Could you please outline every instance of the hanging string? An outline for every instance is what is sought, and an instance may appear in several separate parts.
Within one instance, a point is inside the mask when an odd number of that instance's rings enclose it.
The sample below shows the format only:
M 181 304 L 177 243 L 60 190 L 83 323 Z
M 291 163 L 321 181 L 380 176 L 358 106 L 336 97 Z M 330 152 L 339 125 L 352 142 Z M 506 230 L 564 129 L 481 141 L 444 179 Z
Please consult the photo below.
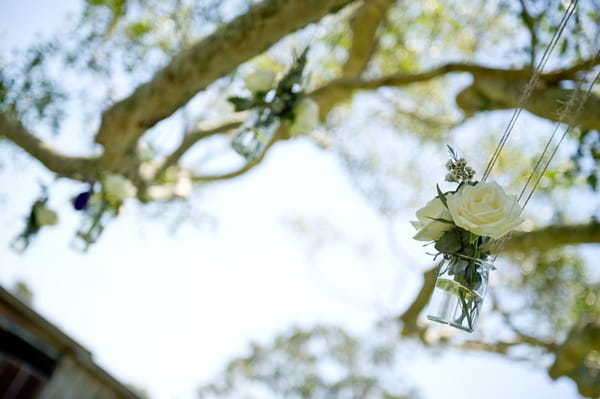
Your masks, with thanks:
M 583 82 L 587 79 L 588 71 L 585 75 L 583 79 L 579 80 L 575 89 L 563 107 L 559 115 L 558 122 L 557 122 L 550 137 L 547 141 L 542 152 L 539 156 L 535 165 L 532 170 L 532 171 L 518 196 L 518 201 L 520 201 L 524 195 L 529 185 L 533 180 L 539 167 L 546 156 L 551 144 L 565 119 L 568 114 L 570 114 L 578 96 L 582 91 Z M 534 186 L 529 195 L 528 198 L 530 198 L 536 186 Z M 600 51 L 594 61 L 595 64 L 600 56 Z M 547 167 L 547 166 L 541 171 L 540 176 L 544 173 Z M 572 117 L 571 124 L 574 120 Z
M 583 83 L 587 80 L 590 70 L 588 70 L 579 82 L 568 100 L 563 107 L 559 116 L 559 120 L 555 123 L 555 127 L 550 138 L 546 142 L 545 146 L 518 197 L 518 202 L 522 199 L 530 183 L 534 180 L 534 176 L 538 175 L 526 198 L 523 204 L 521 213 L 525 209 L 548 167 L 558 150 L 564 139 L 572 129 L 590 95 L 596 83 L 600 78 L 600 72 L 597 73 L 595 77 L 591 82 L 586 92 L 581 96 Z M 548 157 L 546 155 L 559 129 L 569 113 L 571 116 L 567 125 L 560 138 L 552 150 Z M 495 261 L 499 253 L 503 248 L 510 235 L 510 233 L 496 244 L 491 252 L 495 254 L 493 261 Z M 596 65 L 600 59 L 600 49 L 593 60 Z M 577 99 L 579 99 L 574 113 L 570 112 L 575 104 Z M 541 170 L 537 171 L 545 158 L 547 158 Z
M 574 123 L 579 116 L 592 91 L 595 84 L 600 77 L 600 72 L 598 72 L 593 80 L 590 85 L 590 86 L 579 103 L 577 108 L 575 112 L 569 122 L 567 127 L 564 131 L 558 142 L 550 155 L 536 181 L 528 195 L 522 207 L 524 209 L 528 203 L 541 180 L 550 163 L 557 152 L 559 147 L 562 143 L 567 134 L 572 130 Z M 600 57 L 600 53 L 599 51 L 597 58 Z
M 558 42 L 569 20 L 573 14 L 577 6 L 578 0 L 572 0 L 566 9 L 564 13 L 557 29 L 554 33 L 539 62 L 524 91 L 519 100 L 518 105 L 513 114 L 485 170 L 481 180 L 486 181 L 494 166 L 520 115 L 523 108 L 537 83 L 542 72 L 548 60 L 551 53 Z

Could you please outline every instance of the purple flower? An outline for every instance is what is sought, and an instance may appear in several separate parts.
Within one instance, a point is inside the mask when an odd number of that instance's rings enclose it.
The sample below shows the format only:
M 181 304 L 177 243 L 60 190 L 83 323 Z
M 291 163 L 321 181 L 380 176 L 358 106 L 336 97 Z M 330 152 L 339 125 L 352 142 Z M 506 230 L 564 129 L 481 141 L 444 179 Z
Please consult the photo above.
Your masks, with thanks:
M 73 201 L 73 205 L 76 210 L 83 210 L 87 208 L 91 195 L 91 191 L 87 191 L 81 193 L 77 195 Z

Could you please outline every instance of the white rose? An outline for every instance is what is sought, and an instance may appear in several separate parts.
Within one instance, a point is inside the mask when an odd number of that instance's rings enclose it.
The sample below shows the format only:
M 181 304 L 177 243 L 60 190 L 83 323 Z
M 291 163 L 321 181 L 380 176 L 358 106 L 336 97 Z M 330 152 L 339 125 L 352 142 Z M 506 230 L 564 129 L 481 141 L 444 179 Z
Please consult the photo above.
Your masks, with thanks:
M 290 128 L 290 136 L 293 137 L 309 133 L 315 129 L 319 123 L 319 105 L 313 100 L 309 98 L 305 98 L 300 100 L 294 109 L 294 120 Z
M 447 204 L 455 224 L 475 234 L 482 236 L 487 236 L 498 239 L 520 225 L 524 220 L 520 215 L 522 210 L 515 196 L 508 196 L 504 191 L 501 186 L 494 182 L 483 182 L 474 186 L 468 185 L 462 186 L 456 194 L 447 197 Z
M 39 227 L 44 226 L 50 226 L 58 224 L 58 216 L 56 212 L 47 208 L 43 203 L 39 202 L 34 205 L 34 212 L 35 222 Z
M 117 174 L 108 174 L 104 176 L 103 183 L 103 190 L 106 195 L 109 199 L 114 200 L 118 202 L 123 202 L 126 198 L 134 197 L 137 193 L 137 189 L 130 180 L 121 175 Z
M 437 197 L 430 201 L 422 208 L 417 211 L 416 214 L 418 221 L 411 221 L 411 223 L 418 231 L 413 238 L 420 241 L 432 241 L 437 240 L 442 236 L 444 232 L 453 228 L 453 225 L 437 221 L 432 219 L 433 218 L 443 219 L 452 221 L 452 216 L 446 207 L 438 197 Z
M 256 68 L 247 73 L 244 77 L 244 81 L 246 88 L 250 90 L 253 93 L 265 93 L 270 90 L 273 86 L 275 79 L 276 75 L 273 71 L 266 69 L 260 68 Z

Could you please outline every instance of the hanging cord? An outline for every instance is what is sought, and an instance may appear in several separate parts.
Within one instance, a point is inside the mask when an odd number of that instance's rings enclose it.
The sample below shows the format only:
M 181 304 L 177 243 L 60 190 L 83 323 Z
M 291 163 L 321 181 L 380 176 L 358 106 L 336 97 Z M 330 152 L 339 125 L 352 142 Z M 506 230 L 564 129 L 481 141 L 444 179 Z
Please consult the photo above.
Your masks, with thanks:
M 577 6 L 578 0 L 572 0 L 566 9 L 559 24 L 558 28 L 555 32 L 550 42 L 546 48 L 525 89 L 519 100 L 518 105 L 513 114 L 484 172 L 481 181 L 486 181 L 494 166 L 498 159 L 500 154 L 518 119 L 522 110 L 538 81 L 543 69 L 548 60 L 551 53 L 555 47 L 567 24 L 574 12 Z
M 579 94 L 583 91 L 582 87 L 587 78 L 589 71 L 588 69 L 583 79 L 579 80 L 576 87 L 566 103 L 562 108 L 559 114 L 558 122 L 556 122 L 552 133 L 549 139 L 548 139 L 542 152 L 539 156 L 535 165 L 532 170 L 532 171 L 518 196 L 517 200 L 521 201 L 529 185 L 533 180 L 553 141 L 562 124 L 565 120 L 567 115 L 572 114 L 572 109 L 575 104 Z M 530 193 L 523 207 L 525 206 L 539 182 L 538 180 Z M 576 112 L 577 113 L 581 111 L 581 105 L 585 100 L 581 100 Z M 600 51 L 595 58 L 594 63 L 598 61 L 600 57 Z M 547 164 L 540 173 L 541 177 L 546 170 Z M 569 126 L 573 123 L 575 119 L 571 118 Z M 555 153 L 553 153 L 547 163 L 551 160 Z M 589 94 L 586 94 L 586 99 Z
M 535 190 L 539 184 L 544 173 L 548 167 L 553 158 L 557 152 L 559 147 L 562 143 L 567 134 L 572 130 L 574 123 L 579 116 L 582 110 L 584 105 L 591 94 L 594 86 L 600 77 L 600 72 L 598 72 L 593 80 L 590 85 L 590 86 L 579 103 L 577 108 L 575 112 L 570 120 L 568 125 L 553 150 L 545 164 L 534 185 L 528 195 L 523 205 L 523 209 L 525 208 L 532 196 Z M 600 51 L 597 55 L 600 56 Z
M 535 181 L 528 194 L 526 199 L 523 203 L 521 213 L 525 209 L 548 167 L 566 136 L 572 129 L 591 93 L 596 83 L 600 78 L 600 72 L 598 72 L 585 93 L 580 98 L 579 95 L 583 92 L 582 87 L 590 71 L 589 69 L 580 81 L 561 111 L 552 134 L 539 157 L 534 168 L 528 178 L 518 197 L 518 202 L 522 199 L 530 183 L 534 180 L 534 176 L 537 174 Z M 571 115 L 566 128 L 543 165 L 538 174 L 538 170 L 544 159 L 561 125 L 569 114 Z M 495 245 L 493 250 L 491 251 L 494 255 L 493 261 L 495 261 L 499 253 L 504 247 L 506 242 L 512 233 L 509 233 Z M 576 102 L 577 97 L 579 99 L 575 113 L 570 113 Z M 600 50 L 595 57 L 595 62 L 600 61 Z

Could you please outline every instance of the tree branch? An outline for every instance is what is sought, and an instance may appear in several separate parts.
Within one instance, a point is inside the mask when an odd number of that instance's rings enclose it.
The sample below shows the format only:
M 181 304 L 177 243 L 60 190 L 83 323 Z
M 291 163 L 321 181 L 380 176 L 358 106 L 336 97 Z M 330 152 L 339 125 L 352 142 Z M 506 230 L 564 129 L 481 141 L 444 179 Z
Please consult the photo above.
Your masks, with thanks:
M 231 172 L 222 174 L 206 175 L 195 175 L 191 178 L 193 182 L 206 182 L 233 179 L 249 171 L 261 162 L 270 148 L 278 141 L 289 137 L 289 130 L 286 124 L 281 124 L 273 138 L 267 145 L 261 155 L 256 159 L 247 163 L 240 168 Z
M 468 115 L 485 110 L 513 108 L 517 106 L 525 83 L 531 76 L 532 72 L 531 68 L 517 69 L 501 69 L 466 63 L 449 63 L 429 70 L 411 74 L 399 73 L 369 80 L 345 77 L 333 80 L 310 94 L 313 99 L 318 102 L 322 110 L 328 111 L 341 99 L 348 97 L 355 90 L 371 90 L 383 87 L 400 87 L 427 81 L 453 73 L 470 73 L 474 78 L 474 83 L 457 96 L 457 103 Z M 580 72 L 599 64 L 600 59 L 590 59 L 574 66 L 541 74 L 539 87 L 534 90 L 526 107 L 528 111 L 551 120 L 557 120 L 557 101 L 564 101 L 573 91 L 557 87 L 557 83 L 564 80 L 575 80 Z M 578 122 L 579 125 L 598 129 L 600 122 L 596 110 L 599 109 L 600 96 L 593 93 L 584 108 Z
M 19 120 L 0 111 L 0 136 L 3 136 L 28 153 L 40 162 L 49 170 L 59 175 L 79 180 L 85 180 L 92 174 L 96 173 L 96 166 L 98 162 L 98 158 L 92 157 L 76 157 L 68 156 L 59 152 L 48 144 L 37 137 L 26 129 Z
M 249 116 L 245 113 L 238 113 L 227 119 L 215 122 L 205 123 L 197 127 L 197 129 L 186 134 L 184 136 L 178 148 L 166 158 L 158 169 L 154 174 L 154 178 L 162 175 L 170 166 L 175 165 L 184 154 L 195 144 L 201 140 L 216 134 L 223 133 L 236 128 Z
M 457 97 L 456 101 L 460 108 L 468 115 L 479 111 L 517 108 L 526 81 L 511 81 L 495 79 L 479 78 L 474 81 L 472 85 L 463 90 Z M 560 110 L 561 104 L 565 104 L 573 94 L 583 95 L 583 93 L 577 93 L 571 89 L 565 89 L 555 86 L 539 85 L 532 92 L 524 108 L 533 114 L 552 121 L 560 122 Z M 600 119 L 598 113 L 600 106 L 600 97 L 598 93 L 592 92 L 583 106 L 577 120 L 572 123 L 578 126 L 596 130 L 600 129 Z
M 371 1 L 365 1 L 361 7 L 356 10 L 351 20 L 352 44 L 350 49 L 348 58 L 343 66 L 342 75 L 343 78 L 355 78 L 361 75 L 367 66 L 377 46 L 376 33 L 378 29 L 385 17 L 389 8 L 395 2 L 391 0 L 373 0 Z M 325 92 L 320 92 L 320 96 L 313 99 L 318 102 L 320 107 L 320 116 L 322 120 L 335 105 L 349 96 L 349 92 L 333 89 Z
M 437 266 L 423 273 L 423 285 L 416 298 L 410 306 L 399 318 L 403 325 L 401 333 L 402 336 L 408 336 L 417 333 L 419 330 L 417 323 L 418 318 L 422 310 L 425 308 L 434 289 L 437 277 L 438 268 L 439 264 Z
M 588 224 L 570 225 L 553 225 L 529 232 L 514 232 L 505 243 L 503 251 L 510 252 L 526 252 L 532 250 L 537 250 L 542 251 L 561 246 L 573 244 L 600 243 L 600 222 L 592 222 Z
M 226 75 L 243 62 L 264 51 L 282 37 L 350 3 L 353 0 L 310 0 L 300 1 L 278 0 L 266 0 L 254 6 L 246 13 L 234 19 L 214 33 L 175 56 L 167 66 L 160 71 L 148 82 L 140 86 L 128 97 L 114 104 L 103 113 L 100 127 L 94 140 L 104 146 L 105 150 L 103 161 L 107 169 L 112 170 L 122 168 L 127 159 L 123 155 L 132 148 L 145 131 L 170 115 L 186 103 L 197 93 L 219 78 Z
M 600 378 L 597 377 L 600 373 L 600 366 L 588 361 L 588 357 L 592 351 L 600 352 L 600 320 L 591 318 L 593 319 L 584 320 L 578 325 L 573 328 L 566 339 L 556 351 L 556 358 L 548 373 L 552 379 L 556 379 L 562 376 L 567 376 L 575 381 L 582 396 L 589 397 L 598 397 L 600 394 Z

